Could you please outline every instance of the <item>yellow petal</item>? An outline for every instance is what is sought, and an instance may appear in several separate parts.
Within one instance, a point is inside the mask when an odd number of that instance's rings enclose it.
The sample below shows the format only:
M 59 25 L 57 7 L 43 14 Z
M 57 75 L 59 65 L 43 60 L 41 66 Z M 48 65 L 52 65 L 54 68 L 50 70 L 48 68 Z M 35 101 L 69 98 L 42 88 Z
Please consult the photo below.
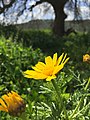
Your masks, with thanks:
M 32 78 L 37 75 L 37 72 L 32 70 L 28 70 L 24 72 L 24 77 L 31 78 Z
M 20 94 L 19 96 L 16 92 L 12 91 L 11 90 L 13 100 L 17 105 L 20 104 L 22 104 L 23 100 L 20 96 Z
M 15 100 L 15 98 L 19 98 L 17 97 L 13 94 L 12 93 L 8 93 L 9 99 L 11 100 L 11 104 L 14 104 Z
M 62 60 L 64 53 L 62 53 L 62 55 L 58 58 L 57 63 L 57 67 L 59 65 Z
M 67 54 L 65 54 L 63 59 L 61 63 L 64 63 L 64 61 L 66 58 Z
M 10 92 L 6 95 L 9 97 L 12 97 L 12 94 Z
M 53 75 L 57 74 L 64 66 L 64 64 L 60 64 L 59 66 L 56 66 L 53 72 Z
M 64 62 L 63 64 L 65 65 L 66 63 L 70 58 L 68 57 Z
M 37 72 L 42 72 L 42 70 L 40 70 L 40 69 L 36 67 L 32 67 L 32 69 L 33 69 Z
M 39 62 L 34 66 L 41 70 L 46 66 L 43 62 Z
M 29 78 L 33 78 L 33 76 L 28 75 L 24 75 L 24 77 Z
M 2 97 L 7 105 L 8 106 L 9 106 L 11 101 L 10 102 L 10 98 L 6 95 L 3 95 Z
M 24 77 L 28 78 L 41 79 L 45 79 L 47 76 L 45 74 L 34 71 L 30 70 L 28 70 L 24 72 Z
M 3 111 L 8 112 L 8 109 L 7 109 L 2 106 L 0 106 L 0 110 Z
M 13 97 L 13 102 L 17 104 L 17 105 L 21 104 L 22 99 L 21 101 L 20 97 L 16 97 L 13 93 L 12 99 Z
M 16 92 L 12 91 L 10 92 L 17 97 L 20 97 L 21 99 L 20 94 L 19 96 Z
M 53 65 L 55 65 L 57 61 L 57 54 L 56 52 L 53 56 Z
M 53 61 L 51 57 L 49 56 L 45 58 L 45 61 L 46 65 L 50 65 L 50 67 L 53 63 Z
M 25 77 L 25 75 L 27 75 L 31 76 L 35 74 L 36 72 L 33 70 L 25 70 L 27 71 L 23 72 Z
M 0 98 L 0 103 L 4 108 L 8 108 L 7 107 L 4 101 Z
M 52 76 L 48 76 L 46 80 L 47 81 L 51 81 L 51 80 L 56 78 L 56 76 L 54 75 Z
M 35 74 L 37 75 L 32 77 L 35 79 L 46 79 L 47 77 L 47 75 L 41 73 L 39 74 Z

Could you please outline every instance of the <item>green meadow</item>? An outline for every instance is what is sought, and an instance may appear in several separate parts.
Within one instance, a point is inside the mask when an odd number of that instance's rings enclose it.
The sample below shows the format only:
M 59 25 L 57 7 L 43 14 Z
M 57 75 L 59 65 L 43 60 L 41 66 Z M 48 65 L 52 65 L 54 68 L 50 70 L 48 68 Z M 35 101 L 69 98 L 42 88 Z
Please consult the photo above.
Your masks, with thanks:
M 19 117 L 10 115 L 9 112 L 0 111 L 0 120 L 23 120 L 21 119 L 28 120 L 90 120 L 90 63 L 86 62 L 83 62 L 83 55 L 88 54 L 90 55 L 90 33 L 83 33 L 79 32 L 76 34 L 72 33 L 67 36 L 60 37 L 53 35 L 51 31 L 49 30 L 19 30 L 15 28 L 12 27 L 7 29 L 3 28 L 0 29 L 0 98 L 2 98 L 2 95 L 6 94 L 9 92 L 14 91 L 18 93 L 23 99 L 24 100 L 26 105 L 25 112 L 20 115 L 19 116 Z M 31 70 L 33 65 L 34 67 L 39 61 L 44 62 L 46 57 L 49 56 L 53 57 L 53 56 L 56 52 L 58 56 L 58 57 L 63 53 L 67 53 L 67 57 L 71 58 L 68 61 L 60 71 L 56 74 L 56 78 L 55 79 L 50 81 L 46 81 L 45 79 L 36 80 L 32 78 L 25 78 L 22 71 Z

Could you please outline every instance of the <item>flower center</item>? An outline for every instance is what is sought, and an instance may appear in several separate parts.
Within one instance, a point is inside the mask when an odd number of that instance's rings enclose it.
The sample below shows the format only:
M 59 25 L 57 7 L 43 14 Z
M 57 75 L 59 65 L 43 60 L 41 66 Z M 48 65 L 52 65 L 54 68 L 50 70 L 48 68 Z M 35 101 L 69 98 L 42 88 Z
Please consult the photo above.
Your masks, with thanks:
M 43 71 L 44 74 L 48 76 L 51 76 L 53 72 L 54 67 L 52 66 L 46 66 Z

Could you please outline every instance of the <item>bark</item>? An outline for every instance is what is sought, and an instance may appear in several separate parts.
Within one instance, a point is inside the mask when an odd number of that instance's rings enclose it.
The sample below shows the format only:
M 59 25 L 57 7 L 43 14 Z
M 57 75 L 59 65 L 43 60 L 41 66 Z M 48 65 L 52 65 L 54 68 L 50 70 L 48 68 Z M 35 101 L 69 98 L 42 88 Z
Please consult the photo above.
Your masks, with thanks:
M 31 7 L 31 11 L 32 9 L 32 8 L 39 4 L 44 3 L 42 2 L 47 2 L 51 4 L 54 10 L 55 14 L 55 18 L 53 26 L 53 33 L 56 35 L 63 36 L 65 32 L 65 26 L 64 28 L 65 22 L 64 24 L 65 19 L 67 16 L 64 12 L 64 7 L 66 3 L 67 2 L 70 0 L 39 0 L 41 1 L 37 1 L 36 4 Z
M 59 36 L 63 36 L 65 32 L 65 26 L 64 28 L 65 22 L 65 18 L 68 16 L 64 13 L 64 9 L 65 3 L 69 0 L 59 0 L 55 1 L 57 0 L 52 0 L 52 2 L 50 2 L 54 9 L 55 14 L 55 18 L 53 26 L 53 33 Z
M 56 8 L 54 9 L 55 13 L 55 18 L 54 22 L 53 29 L 54 34 L 61 36 L 63 36 L 65 32 L 64 22 L 66 17 L 65 12 L 64 14 L 63 8 L 57 9 L 59 8 Z

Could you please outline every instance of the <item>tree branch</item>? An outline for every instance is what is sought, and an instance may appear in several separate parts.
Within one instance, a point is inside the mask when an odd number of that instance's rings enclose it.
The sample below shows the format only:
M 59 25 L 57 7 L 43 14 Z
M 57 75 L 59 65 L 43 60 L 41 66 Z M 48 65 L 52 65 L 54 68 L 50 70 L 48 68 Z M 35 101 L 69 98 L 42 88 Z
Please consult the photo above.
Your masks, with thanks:
M 18 16 L 22 15 L 24 11 L 26 8 L 27 0 L 25 0 L 23 4 L 23 9 L 22 10 L 18 12 L 17 16 Z
M 30 10 L 31 12 L 33 8 L 38 5 L 44 2 L 44 0 L 40 0 L 42 1 L 38 1 L 28 9 Z
M 16 0 L 11 0 L 11 2 L 9 4 L 5 5 L 3 1 L 3 0 L 2 1 L 3 7 L 0 7 L 0 14 L 4 12 L 6 9 L 10 8 L 15 1 Z

